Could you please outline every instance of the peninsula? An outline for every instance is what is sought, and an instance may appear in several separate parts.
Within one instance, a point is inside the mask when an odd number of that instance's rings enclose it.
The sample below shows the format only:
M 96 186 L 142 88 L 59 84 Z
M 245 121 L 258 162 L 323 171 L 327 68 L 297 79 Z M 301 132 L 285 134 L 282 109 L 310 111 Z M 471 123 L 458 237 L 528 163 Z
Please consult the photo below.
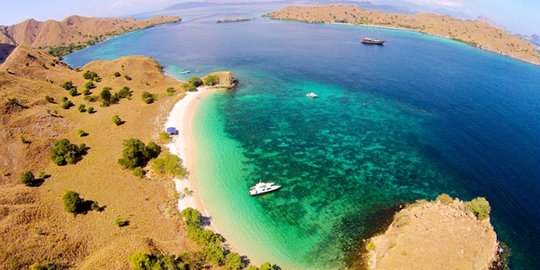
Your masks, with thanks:
M 49 20 L 42 22 L 33 19 L 29 19 L 17 24 L 10 26 L 0 26 L 0 43 L 15 45 L 24 45 L 33 48 L 49 49 L 52 54 L 56 56 L 61 56 L 94 44 L 102 41 L 108 38 L 123 34 L 128 32 L 151 27 L 162 24 L 180 22 L 181 18 L 177 16 L 160 16 L 154 17 L 144 20 L 138 20 L 131 18 L 99 18 L 78 16 L 74 15 L 68 17 L 61 21 Z
M 483 198 L 477 198 L 469 202 L 464 202 L 458 199 L 454 199 L 444 193 L 434 201 L 429 202 L 421 200 L 400 210 L 394 217 L 393 222 L 383 234 L 376 236 L 366 242 L 366 259 L 369 270 L 399 269 L 406 265 L 408 269 L 490 269 L 501 260 L 499 244 L 496 234 L 489 220 L 489 203 Z
M 532 43 L 511 34 L 484 21 L 466 21 L 451 17 L 434 14 L 405 14 L 387 13 L 371 10 L 367 10 L 351 5 L 324 5 L 320 6 L 296 6 L 286 7 L 266 15 L 271 18 L 278 20 L 290 20 L 314 23 L 342 23 L 368 25 L 412 30 L 431 35 L 439 36 L 463 42 L 482 49 L 519 59 L 533 64 L 540 65 L 540 54 Z

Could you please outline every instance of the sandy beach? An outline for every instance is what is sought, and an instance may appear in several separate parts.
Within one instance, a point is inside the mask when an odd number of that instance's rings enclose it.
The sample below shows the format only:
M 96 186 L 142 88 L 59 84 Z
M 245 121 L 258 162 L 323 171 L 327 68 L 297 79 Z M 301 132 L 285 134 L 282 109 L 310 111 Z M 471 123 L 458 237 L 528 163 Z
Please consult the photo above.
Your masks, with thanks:
M 169 115 L 166 123 L 166 127 L 175 127 L 179 130 L 178 135 L 172 137 L 172 141 L 167 146 L 170 152 L 180 157 L 183 161 L 183 165 L 188 171 L 188 177 L 184 179 L 174 178 L 176 190 L 180 196 L 178 200 L 178 210 L 181 211 L 189 207 L 196 209 L 202 213 L 205 217 L 209 215 L 198 193 L 196 184 L 194 180 L 195 170 L 194 164 L 195 146 L 193 138 L 193 134 L 191 128 L 196 106 L 203 97 L 211 93 L 214 90 L 206 87 L 199 87 L 197 92 L 187 92 L 185 97 L 184 97 L 176 103 Z M 189 195 L 185 195 L 185 188 L 189 189 Z

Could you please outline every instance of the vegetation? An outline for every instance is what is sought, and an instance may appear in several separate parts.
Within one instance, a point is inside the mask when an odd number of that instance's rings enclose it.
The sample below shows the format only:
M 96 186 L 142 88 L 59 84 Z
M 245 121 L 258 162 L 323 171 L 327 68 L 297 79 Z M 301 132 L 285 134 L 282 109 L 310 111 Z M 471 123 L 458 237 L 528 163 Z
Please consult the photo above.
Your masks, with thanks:
M 114 115 L 112 119 L 113 123 L 118 126 L 123 124 L 124 122 L 118 115 Z
M 173 87 L 170 87 L 166 89 L 166 93 L 170 96 L 173 96 L 174 95 L 176 91 Z
M 87 70 L 83 73 L 83 77 L 84 79 L 98 82 L 102 80 L 96 72 Z
M 480 220 L 484 220 L 488 218 L 489 218 L 491 209 L 489 202 L 483 197 L 477 197 L 469 202 L 465 202 L 465 208 L 469 211 L 470 211 Z
M 73 102 L 70 101 L 67 97 L 63 97 L 63 100 L 61 106 L 62 108 L 67 110 L 74 106 Z
M 91 80 L 87 82 L 86 82 L 84 86 L 85 90 L 90 90 L 96 88 L 96 86 L 92 80 Z
M 219 83 L 219 77 L 215 75 L 207 75 L 203 80 L 204 85 L 209 86 L 213 86 Z
M 155 95 L 154 95 L 150 93 L 145 91 L 145 92 L 142 93 L 142 99 L 146 104 L 150 104 L 154 102 L 156 98 Z
M 75 51 L 80 50 L 86 47 L 87 47 L 87 45 L 81 44 L 70 44 L 66 46 L 60 46 L 49 48 L 49 54 L 50 54 L 61 59 L 62 59 L 62 57 Z
M 72 88 L 69 90 L 69 94 L 72 96 L 78 96 L 79 94 L 76 88 Z
M 82 104 L 81 103 L 78 107 L 78 111 L 82 113 L 85 112 L 86 112 L 86 105 Z
M 141 168 L 145 167 L 148 162 L 152 159 L 157 157 L 161 151 L 161 148 L 155 143 L 151 142 L 146 145 L 141 141 L 137 139 L 128 139 L 123 142 L 123 151 L 122 158 L 119 159 L 118 162 L 123 168 L 132 170 L 138 167 Z
M 149 163 L 153 173 L 160 176 L 174 178 L 172 177 L 177 177 L 182 178 L 186 177 L 187 173 L 186 169 L 181 165 L 182 161 L 178 156 L 172 154 L 167 152 L 162 154 L 157 158 L 154 159 Z
M 48 261 L 45 262 L 40 264 L 41 263 L 37 263 L 37 262 L 29 266 L 29 270 L 61 270 L 64 268 L 60 265 L 58 265 Z
M 126 75 L 124 76 L 126 80 L 130 81 L 133 79 L 128 75 Z
M 54 103 L 53 104 L 55 103 L 55 99 L 54 98 L 47 95 L 46 97 L 45 95 L 45 100 L 50 103 Z
M 29 187 L 36 186 L 37 181 L 34 175 L 31 171 L 26 171 L 22 173 L 20 179 L 21 183 L 22 183 Z
M 125 219 L 119 218 L 121 217 L 117 217 L 114 222 L 117 227 L 124 227 L 129 225 L 129 221 Z
M 81 129 L 82 130 L 78 130 L 78 133 L 80 137 L 83 137 L 88 136 L 88 133 L 85 131 Z
M 133 175 L 137 177 L 142 178 L 146 175 L 146 171 L 139 167 L 138 167 L 134 169 L 133 170 Z
M 196 91 L 197 87 L 203 85 L 203 81 L 198 77 L 193 76 L 186 82 L 182 85 L 185 91 Z
M 436 198 L 436 199 L 442 203 L 446 205 L 449 205 L 453 203 L 453 198 L 447 194 L 443 193 Z
M 102 101 L 102 106 L 106 107 L 110 106 L 110 105 L 113 101 L 111 92 L 112 88 L 108 87 L 104 87 L 100 94 L 100 97 Z
M 132 90 L 131 92 L 130 88 L 125 86 L 126 87 L 121 88 L 117 94 L 115 95 L 119 98 L 117 99 L 122 99 L 126 98 L 127 99 L 131 99 L 132 95 Z
M 133 269 L 138 270 L 152 270 L 157 269 L 176 270 L 203 269 L 198 267 L 197 267 L 192 263 L 187 262 L 190 256 L 188 255 L 180 256 L 176 257 L 168 255 L 162 255 L 159 251 L 155 251 L 149 255 L 143 252 L 137 252 L 133 254 L 129 257 L 129 261 L 132 263 Z M 190 267 L 191 264 L 195 267 Z
M 94 107 L 88 107 L 87 111 L 90 115 L 91 114 L 95 113 L 95 111 Z
M 160 132 L 159 134 L 159 138 L 162 143 L 165 143 L 170 142 L 171 138 L 169 134 L 170 133 L 163 131 L 165 132 Z
M 83 156 L 87 153 L 87 148 L 85 144 L 82 144 L 78 146 L 70 143 L 69 139 L 61 139 L 54 143 L 51 157 L 54 163 L 61 166 L 68 164 L 74 164 L 79 161 L 82 160 Z
M 121 76 L 121 73 L 117 71 L 116 72 L 115 71 L 113 75 L 116 79 L 117 78 Z
M 83 206 L 84 200 L 79 196 L 81 195 L 77 193 L 72 191 L 66 191 L 63 197 L 64 207 L 65 211 L 75 214 L 82 213 L 83 211 Z
M 186 82 L 182 84 L 182 88 L 186 91 L 191 92 L 193 92 L 197 90 L 197 87 L 193 85 Z
M 64 89 L 69 91 L 70 89 L 75 88 L 76 88 L 73 84 L 73 82 L 71 81 L 67 81 L 62 84 L 62 88 L 64 88 Z

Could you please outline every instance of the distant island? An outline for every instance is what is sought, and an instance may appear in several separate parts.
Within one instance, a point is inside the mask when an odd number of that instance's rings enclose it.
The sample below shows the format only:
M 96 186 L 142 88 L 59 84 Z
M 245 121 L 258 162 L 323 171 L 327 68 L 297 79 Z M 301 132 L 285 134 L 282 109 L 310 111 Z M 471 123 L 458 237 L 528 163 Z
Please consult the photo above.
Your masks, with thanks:
M 403 265 L 407 265 L 407 269 L 486 269 L 506 269 L 501 267 L 505 264 L 504 251 L 490 222 L 490 204 L 485 198 L 477 198 L 467 203 L 444 194 L 440 194 L 435 201 L 420 200 L 405 207 L 395 214 L 393 221 L 385 232 L 370 239 L 365 243 L 366 254 L 362 262 L 366 268 L 371 270 L 394 269 L 402 269 Z
M 448 16 L 421 13 L 415 14 L 407 14 L 387 13 L 371 10 L 367 10 L 351 5 L 323 5 L 319 6 L 293 6 L 284 8 L 265 15 L 273 19 L 301 21 L 312 23 L 341 23 L 365 25 L 412 30 L 428 34 L 453 39 L 489 51 L 505 55 L 534 64 L 540 65 L 540 55 L 535 45 L 517 36 L 512 35 L 484 21 L 466 21 Z
M 25 45 L 32 48 L 47 49 L 53 55 L 59 57 L 102 41 L 106 39 L 132 31 L 151 27 L 162 24 L 179 22 L 183 19 L 177 16 L 159 16 L 144 20 L 138 20 L 131 18 L 99 18 L 78 16 L 74 15 L 68 17 L 61 21 L 49 20 L 42 22 L 33 19 L 29 19 L 15 25 L 9 26 L 0 26 L 0 43 L 15 45 Z
M 238 18 L 234 18 L 222 19 L 216 21 L 216 23 L 229 23 L 238 22 L 251 21 L 251 19 L 249 18 L 242 17 Z

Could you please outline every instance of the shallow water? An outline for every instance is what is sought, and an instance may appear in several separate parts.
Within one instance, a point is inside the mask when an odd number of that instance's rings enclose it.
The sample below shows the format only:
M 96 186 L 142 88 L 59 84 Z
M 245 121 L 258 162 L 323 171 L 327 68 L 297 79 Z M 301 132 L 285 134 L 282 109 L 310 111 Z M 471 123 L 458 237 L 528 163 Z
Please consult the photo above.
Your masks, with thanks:
M 493 222 L 499 236 L 512 250 L 511 264 L 514 269 L 540 269 L 538 237 L 540 233 L 540 165 L 540 68 L 508 58 L 485 52 L 456 42 L 406 31 L 380 30 L 387 43 L 383 48 L 358 44 L 364 30 L 361 26 L 325 25 L 272 21 L 258 17 L 252 22 L 224 24 L 212 23 L 218 18 L 260 14 L 269 6 L 218 10 L 192 9 L 177 12 L 187 18 L 181 24 L 160 26 L 118 37 L 66 57 L 66 61 L 74 66 L 98 59 L 110 59 L 125 55 L 142 54 L 154 57 L 164 65 L 168 73 L 183 78 L 223 69 L 233 70 L 242 84 L 236 91 L 218 93 L 203 100 L 198 107 L 194 129 L 197 147 L 196 172 L 197 184 L 205 205 L 218 229 L 234 247 L 258 264 L 267 260 L 278 264 L 287 269 L 326 269 L 343 267 L 364 238 L 376 231 L 390 209 L 399 204 L 425 198 L 430 199 L 443 192 L 466 199 L 484 195 L 491 202 Z M 258 198 L 247 197 L 247 189 L 261 179 L 277 182 L 285 187 L 278 192 Z M 303 95 L 315 91 L 321 98 L 311 100 Z M 188 75 L 178 74 L 185 69 L 195 71 Z

